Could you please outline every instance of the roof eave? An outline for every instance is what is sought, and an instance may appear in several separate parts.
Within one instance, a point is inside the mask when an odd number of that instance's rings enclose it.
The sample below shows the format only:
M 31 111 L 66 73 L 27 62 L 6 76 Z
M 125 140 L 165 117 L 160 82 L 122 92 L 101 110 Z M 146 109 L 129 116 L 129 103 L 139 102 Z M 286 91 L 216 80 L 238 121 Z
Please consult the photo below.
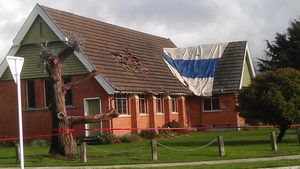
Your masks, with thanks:
M 248 59 L 250 66 L 252 79 L 253 78 L 256 76 L 254 68 L 252 61 L 252 57 L 251 57 L 248 45 L 248 43 L 246 40 L 246 44 L 245 49 L 243 62 L 241 75 L 240 80 L 239 89 L 243 88 L 242 87 L 242 82 L 243 76 L 245 65 L 246 63 L 247 65 L 247 59 Z

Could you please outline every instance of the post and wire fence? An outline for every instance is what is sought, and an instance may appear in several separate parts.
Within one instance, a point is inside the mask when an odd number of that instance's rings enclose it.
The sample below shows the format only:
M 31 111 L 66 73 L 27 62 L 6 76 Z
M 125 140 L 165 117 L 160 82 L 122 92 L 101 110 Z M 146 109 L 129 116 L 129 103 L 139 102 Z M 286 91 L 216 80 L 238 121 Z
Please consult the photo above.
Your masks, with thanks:
M 162 149 L 166 149 L 170 151 L 187 152 L 198 151 L 207 147 L 213 144 L 217 145 L 218 151 L 218 155 L 221 157 L 225 156 L 225 151 L 224 136 L 218 136 L 214 139 L 201 146 L 193 148 L 176 148 L 166 145 L 155 138 L 151 138 L 147 144 L 133 148 L 129 150 L 123 151 L 118 151 L 120 152 L 115 151 L 111 152 L 100 149 L 88 144 L 85 142 L 81 142 L 80 149 L 80 158 L 83 163 L 87 162 L 88 152 L 87 147 L 103 153 L 108 153 L 112 155 L 117 154 L 121 154 L 138 151 L 144 149 L 150 148 L 150 152 L 151 152 L 150 156 L 152 160 L 159 160 L 159 154 L 158 147 Z M 201 131 L 210 129 L 214 129 L 216 128 L 202 127 L 195 128 L 105 128 L 83 129 L 69 129 L 69 131 L 74 133 L 77 132 L 85 132 L 86 130 L 95 131 L 134 131 L 136 132 L 144 130 L 153 130 L 156 132 L 160 130 L 179 131 Z M 273 131 L 269 133 L 270 139 L 271 147 L 273 151 L 277 151 L 276 133 Z M 41 135 L 27 136 L 22 139 L 26 140 L 40 138 L 45 138 L 57 135 L 60 135 L 57 133 L 52 134 L 45 134 Z M 16 161 L 19 162 L 21 157 L 20 145 L 16 143 L 15 147 L 16 153 Z M 248 127 L 235 127 L 239 129 L 241 128 L 245 129 L 270 128 L 274 128 L 271 126 L 252 126 Z M 10 138 L 0 138 L 0 142 L 3 141 L 15 141 L 19 139 L 18 137 L 12 137 Z M 297 128 L 297 133 L 298 143 L 300 146 L 300 128 Z M 223 127 L 229 129 L 235 128 L 233 127 Z M 299 127 L 297 124 L 292 127 Z

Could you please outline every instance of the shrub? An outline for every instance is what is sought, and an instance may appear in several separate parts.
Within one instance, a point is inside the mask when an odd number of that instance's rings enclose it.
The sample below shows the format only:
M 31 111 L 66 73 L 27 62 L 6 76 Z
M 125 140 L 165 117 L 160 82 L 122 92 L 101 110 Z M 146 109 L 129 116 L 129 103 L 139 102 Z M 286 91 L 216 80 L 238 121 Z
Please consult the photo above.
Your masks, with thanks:
M 180 126 L 179 122 L 178 122 L 174 120 L 171 121 L 166 123 L 161 127 L 166 128 L 179 128 Z
M 158 133 L 154 130 L 142 130 L 140 134 L 142 138 L 143 137 L 149 139 L 151 139 L 156 138 Z
M 101 133 L 97 136 L 97 140 L 98 144 L 108 144 L 115 143 L 117 138 L 116 137 L 112 132 L 106 131 L 102 131 L 104 132 L 99 132 Z
M 119 140 L 121 143 L 127 143 L 136 142 L 141 140 L 141 137 L 137 134 L 133 134 L 135 133 L 131 134 L 127 134 L 120 137 Z
M 35 147 L 46 146 L 50 144 L 50 141 L 49 140 L 41 139 L 32 139 L 34 140 L 29 140 L 27 143 L 27 145 L 29 145 L 33 147 Z
M 0 143 L 0 147 L 14 147 L 15 146 L 17 142 L 15 141 L 1 141 Z
M 174 120 L 171 121 L 166 123 L 161 127 L 164 128 L 170 128 L 170 130 L 165 129 L 163 130 L 159 130 L 159 135 L 166 136 L 168 137 L 177 135 L 186 134 L 187 132 L 187 130 L 172 130 L 172 128 L 180 128 L 180 126 L 179 122 L 178 122 Z

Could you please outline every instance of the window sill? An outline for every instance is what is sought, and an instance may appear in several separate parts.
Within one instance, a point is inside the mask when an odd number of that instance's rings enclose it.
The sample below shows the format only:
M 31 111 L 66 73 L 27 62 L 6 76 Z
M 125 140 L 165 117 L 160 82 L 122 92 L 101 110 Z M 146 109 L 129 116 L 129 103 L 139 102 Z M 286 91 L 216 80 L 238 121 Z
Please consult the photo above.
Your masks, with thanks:
M 203 112 L 213 113 L 214 112 L 221 112 L 221 110 L 203 110 Z
M 26 108 L 22 111 L 26 112 L 30 112 L 43 111 L 47 111 L 50 109 L 46 108 Z
M 66 109 L 74 109 L 76 107 L 72 105 L 66 105 L 66 107 L 65 105 Z
M 179 114 L 179 112 L 173 112 L 170 114 Z
M 155 113 L 158 115 L 165 115 L 165 113 L 157 112 L 159 113 Z
M 139 114 L 139 116 L 149 116 L 149 114 L 145 114 L 147 113 L 143 114 Z
M 120 114 L 118 117 L 122 118 L 131 117 L 131 115 L 127 114 Z

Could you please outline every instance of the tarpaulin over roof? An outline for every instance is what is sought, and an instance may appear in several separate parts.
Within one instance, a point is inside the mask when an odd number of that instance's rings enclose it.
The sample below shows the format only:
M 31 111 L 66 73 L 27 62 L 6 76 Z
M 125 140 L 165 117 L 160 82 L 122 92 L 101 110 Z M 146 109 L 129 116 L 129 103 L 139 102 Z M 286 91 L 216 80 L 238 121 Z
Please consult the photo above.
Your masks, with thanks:
M 223 53 L 228 43 L 220 43 L 214 44 L 202 45 L 194 47 L 182 48 L 164 48 L 164 59 L 170 69 L 175 76 L 184 84 L 188 86 L 190 90 L 194 92 L 195 95 L 202 96 L 211 96 L 212 94 L 214 77 L 216 68 Z

